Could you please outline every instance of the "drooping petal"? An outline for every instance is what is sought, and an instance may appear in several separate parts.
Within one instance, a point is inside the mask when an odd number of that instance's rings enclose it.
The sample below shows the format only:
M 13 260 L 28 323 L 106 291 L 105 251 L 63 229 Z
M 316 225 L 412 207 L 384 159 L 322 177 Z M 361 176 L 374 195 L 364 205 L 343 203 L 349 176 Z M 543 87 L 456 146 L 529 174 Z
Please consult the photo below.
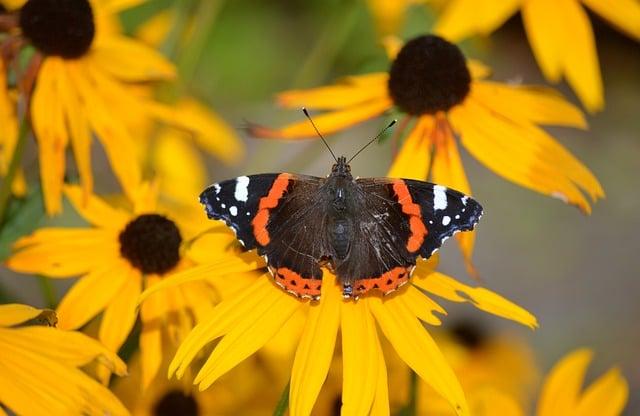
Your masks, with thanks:
M 521 12 L 528 39 L 537 62 L 546 78 L 553 82 L 559 82 L 563 71 L 562 55 L 566 45 L 566 36 L 562 16 L 558 14 L 560 1 L 548 0 L 538 0 L 534 1 L 524 1 Z
M 95 268 L 100 267 L 117 259 L 118 247 L 113 233 L 107 230 L 74 228 L 45 228 L 37 230 L 34 234 L 22 238 L 15 243 L 14 248 L 15 252 L 6 262 L 6 266 L 15 271 L 23 273 L 40 274 L 50 277 L 58 278 L 65 278 L 72 277 L 87 273 Z
M 434 341 L 413 313 L 408 310 L 404 304 L 396 299 L 401 296 L 384 300 L 373 296 L 369 301 L 371 309 L 385 336 L 391 343 L 398 354 L 420 377 L 449 402 L 458 415 L 468 415 L 469 411 L 462 388 L 452 369 L 442 354 Z
M 408 136 L 405 140 L 399 152 L 395 158 L 389 170 L 387 176 L 397 178 L 401 178 L 423 180 L 427 179 L 429 171 L 432 148 L 432 144 L 429 139 L 434 123 L 433 118 L 429 116 L 424 116 L 419 118 L 415 125 Z
M 635 0 L 610 0 L 606 1 L 596 0 L 582 0 L 582 2 L 596 13 L 608 21 L 616 28 L 623 31 L 636 40 L 640 40 L 640 4 Z
M 390 413 L 389 394 L 388 379 L 385 358 L 383 354 L 382 348 L 378 342 L 377 347 L 378 363 L 379 367 L 378 370 L 377 385 L 375 395 L 370 414 L 372 416 L 388 416 Z
M 448 2 L 445 10 L 439 18 L 433 32 L 453 41 L 461 40 L 474 34 L 478 34 L 486 36 L 502 25 L 505 21 L 517 11 L 521 4 L 522 0 L 502 0 L 497 2 L 489 0 L 452 0 Z
M 65 117 L 61 102 L 58 98 L 59 92 L 59 85 L 58 78 L 65 70 L 64 62 L 60 58 L 48 57 L 42 62 L 31 105 L 31 113 L 34 132 L 38 143 L 40 166 L 40 173 L 46 211 L 50 215 L 60 213 L 62 209 L 61 198 L 65 169 L 65 151 L 68 141 L 68 134 L 65 125 Z
M 626 405 L 629 394 L 629 387 L 626 380 L 618 368 L 612 368 L 593 382 L 584 392 L 574 413 L 580 416 L 617 416 L 622 414 Z
M 5 304 L 0 306 L 0 327 L 7 327 L 20 324 L 35 318 L 42 314 L 43 310 L 26 305 L 18 304 Z
M 537 407 L 537 416 L 565 415 L 570 415 L 574 414 L 579 398 L 582 385 L 587 368 L 593 357 L 592 351 L 582 348 L 572 352 L 560 360 L 551 370 L 544 381 Z
M 447 311 L 434 301 L 412 285 L 408 285 L 407 289 L 402 295 L 397 297 L 394 301 L 402 302 L 417 318 L 426 323 L 432 325 L 437 326 L 441 325 L 441 319 L 433 313 L 436 312 L 443 315 L 447 315 Z
M 375 324 L 367 303 L 363 302 L 342 302 L 341 309 L 342 359 L 343 363 L 342 415 L 361 415 L 370 413 L 378 386 L 379 368 L 379 342 Z
M 388 98 L 377 99 L 358 105 L 316 116 L 313 119 L 320 132 L 328 135 L 375 117 L 383 113 L 392 107 L 392 101 Z M 308 120 L 303 121 L 290 124 L 279 129 L 272 129 L 260 126 L 252 126 L 250 130 L 252 134 L 258 137 L 292 139 L 317 137 L 316 131 Z
M 165 308 L 160 301 L 160 296 L 156 296 L 149 299 L 140 306 L 140 318 L 142 322 L 142 330 L 140 335 L 141 367 L 142 379 L 141 383 L 143 389 L 146 389 L 154 378 L 162 364 L 162 331 Z M 160 278 L 155 277 L 148 277 L 147 281 L 155 281 Z
M 126 282 L 118 294 L 106 308 L 103 315 L 98 337 L 103 344 L 112 351 L 117 351 L 123 344 L 130 332 L 137 318 L 137 300 L 141 291 L 141 282 L 142 278 L 140 274 L 136 269 L 131 268 L 126 275 Z
M 129 266 L 125 264 L 123 259 L 114 264 L 94 269 L 85 276 L 81 277 L 64 296 L 57 309 L 59 320 L 58 324 L 59 328 L 67 330 L 80 328 L 110 304 L 123 288 L 129 278 L 128 273 Z
M 127 82 L 140 82 L 174 78 L 176 74 L 175 67 L 159 53 L 138 41 L 127 38 L 123 36 L 112 35 L 100 39 L 92 49 L 89 58 L 95 66 L 101 68 L 117 79 Z
M 337 333 L 340 323 L 340 316 L 341 298 L 339 290 L 335 285 L 335 278 L 325 271 L 321 291 L 321 299 L 319 303 L 309 306 L 309 312 L 307 321 L 295 355 L 291 376 L 290 393 L 290 404 L 289 409 L 291 416 L 306 415 L 310 414 L 327 375 L 331 362 L 336 341 Z
M 524 309 L 501 296 L 487 289 L 480 287 L 475 288 L 465 285 L 450 277 L 438 272 L 432 272 L 424 278 L 413 278 L 413 284 L 426 291 L 451 301 L 458 302 L 469 302 L 478 308 L 492 314 L 518 322 L 531 328 L 536 328 L 538 325 L 536 318 L 530 313 Z
M 245 316 L 238 320 L 235 325 L 221 340 L 194 379 L 194 384 L 198 384 L 201 391 L 207 388 L 221 376 L 253 354 L 274 336 L 282 326 L 302 304 L 299 300 L 292 296 L 283 292 L 272 283 L 268 288 L 269 295 L 253 309 L 253 313 Z

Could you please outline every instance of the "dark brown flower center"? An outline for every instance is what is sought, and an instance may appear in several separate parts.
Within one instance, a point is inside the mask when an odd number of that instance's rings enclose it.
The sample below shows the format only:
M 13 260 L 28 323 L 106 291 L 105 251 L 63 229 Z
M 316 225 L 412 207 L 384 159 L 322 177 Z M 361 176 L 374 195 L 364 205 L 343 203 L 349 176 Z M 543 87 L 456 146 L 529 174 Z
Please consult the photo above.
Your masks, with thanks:
M 462 321 L 456 323 L 450 327 L 450 332 L 458 343 L 471 350 L 479 348 L 485 343 L 487 336 L 485 329 L 476 322 L 466 321 Z
M 153 415 L 158 416 L 173 416 L 177 415 L 184 416 L 197 416 L 201 413 L 197 402 L 193 396 L 185 394 L 185 393 L 179 390 L 172 390 L 165 394 L 155 405 L 153 409 Z
M 19 23 L 23 33 L 39 51 L 47 55 L 59 56 L 69 59 L 78 58 L 82 56 L 88 51 L 95 36 L 95 29 L 93 13 L 88 0 L 28 0 L 20 11 Z
M 146 274 L 163 274 L 175 267 L 180 259 L 179 251 L 182 238 L 179 230 L 174 222 L 159 214 L 145 214 L 137 217 L 128 224 L 119 236 L 121 255 L 125 258 L 135 267 Z
M 391 66 L 388 87 L 390 95 L 398 107 L 407 113 L 413 115 L 434 114 L 440 111 L 445 111 L 462 102 L 470 91 L 471 77 L 467 67 L 465 57 L 457 46 L 435 35 L 425 35 L 413 39 L 407 42 L 400 51 Z

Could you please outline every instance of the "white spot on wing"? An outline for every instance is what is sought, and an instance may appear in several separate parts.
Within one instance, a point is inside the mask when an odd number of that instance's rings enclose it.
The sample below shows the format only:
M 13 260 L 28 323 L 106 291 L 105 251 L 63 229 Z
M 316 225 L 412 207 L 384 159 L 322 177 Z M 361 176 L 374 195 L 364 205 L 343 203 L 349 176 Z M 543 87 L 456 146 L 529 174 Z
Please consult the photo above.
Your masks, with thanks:
M 215 193 L 218 194 L 219 194 L 219 193 L 221 189 L 220 185 L 216 183 L 216 184 L 213 185 L 215 190 Z
M 448 216 L 444 216 L 442 220 L 442 225 L 445 226 L 449 225 L 450 221 L 451 223 L 451 218 Z
M 238 201 L 246 202 L 248 198 L 248 186 L 250 181 L 249 177 L 245 176 L 241 176 L 236 179 L 236 185 L 234 193 L 234 198 Z
M 447 197 L 446 192 L 447 188 L 443 186 L 439 185 L 435 185 L 433 189 L 434 197 L 434 210 L 443 210 L 447 208 Z
M 221 204 L 221 208 L 225 209 L 226 208 L 226 204 Z
M 463 196 L 461 199 L 462 204 L 465 206 L 467 205 L 467 202 L 469 198 L 468 196 Z
M 229 211 L 232 216 L 236 216 L 238 211 L 237 212 L 237 207 L 235 206 L 231 206 L 229 209 Z

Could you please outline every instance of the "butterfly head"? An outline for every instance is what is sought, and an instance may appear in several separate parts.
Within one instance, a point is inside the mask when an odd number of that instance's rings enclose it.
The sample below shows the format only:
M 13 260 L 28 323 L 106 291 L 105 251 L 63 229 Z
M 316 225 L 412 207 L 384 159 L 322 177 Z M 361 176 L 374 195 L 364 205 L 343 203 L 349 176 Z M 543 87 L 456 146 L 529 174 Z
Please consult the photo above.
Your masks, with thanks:
M 350 165 L 347 162 L 346 157 L 342 156 L 337 158 L 337 162 L 332 166 L 331 176 L 335 176 L 348 179 L 352 178 Z

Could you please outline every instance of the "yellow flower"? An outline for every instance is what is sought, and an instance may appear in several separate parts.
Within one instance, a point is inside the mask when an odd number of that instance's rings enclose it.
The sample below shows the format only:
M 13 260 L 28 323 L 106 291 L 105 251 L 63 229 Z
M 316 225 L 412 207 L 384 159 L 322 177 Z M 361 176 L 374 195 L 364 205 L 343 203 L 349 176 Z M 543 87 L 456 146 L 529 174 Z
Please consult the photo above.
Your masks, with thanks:
M 124 2 L 116 0 L 77 0 L 61 3 L 48 0 L 28 0 L 20 9 L 17 21 L 20 32 L 13 37 L 21 36 L 30 42 L 38 52 L 31 61 L 21 82 L 35 82 L 30 108 L 33 129 L 38 143 L 41 178 L 47 212 L 53 215 L 61 210 L 61 199 L 65 170 L 65 154 L 67 146 L 71 146 L 86 199 L 93 187 L 90 150 L 93 134 L 99 140 L 117 177 L 126 193 L 131 194 L 140 182 L 140 166 L 136 161 L 133 131 L 128 130 L 127 121 L 151 116 L 153 112 L 144 101 L 136 98 L 127 84 L 174 78 L 174 67 L 159 54 L 140 43 L 119 34 L 114 23 L 116 12 L 137 2 Z M 40 22 L 51 20 L 56 24 L 45 25 Z
M 291 373 L 290 410 L 292 415 L 305 415 L 311 412 L 330 366 L 339 328 L 342 335 L 343 373 L 343 413 L 348 414 L 389 414 L 389 408 L 386 367 L 375 322 L 402 359 L 460 414 L 469 413 L 462 389 L 457 379 L 423 324 L 440 325 L 440 318 L 433 313 L 446 314 L 445 310 L 422 291 L 456 302 L 469 302 L 480 309 L 533 327 L 537 326 L 536 318 L 521 308 L 487 289 L 470 287 L 432 269 L 437 261 L 435 257 L 419 264 L 411 282 L 393 294 L 385 297 L 373 294 L 361 297 L 358 301 L 344 300 L 335 278 L 330 272 L 324 271 L 321 301 L 304 301 L 284 292 L 268 274 L 263 274 L 243 289 L 223 299 L 203 321 L 197 325 L 180 346 L 169 368 L 169 374 L 183 377 L 200 350 L 215 339 L 221 339 L 194 379 L 200 390 L 206 389 L 222 376 L 261 348 L 301 313 L 306 319 L 298 343 Z M 190 274 L 169 277 L 143 294 L 141 300 L 163 289 L 205 276 Z M 208 279 L 221 279 L 221 275 L 228 275 L 234 266 L 221 263 Z
M 628 399 L 628 383 L 618 368 L 612 368 L 592 382 L 586 389 L 582 391 L 582 386 L 587 368 L 593 357 L 593 352 L 585 347 L 569 353 L 554 366 L 547 376 L 543 384 L 537 408 L 537 416 L 555 416 L 559 415 L 568 416 L 588 415 L 609 416 L 616 416 L 621 415 Z
M 557 82 L 564 76 L 585 106 L 591 111 L 602 110 L 604 103 L 602 82 L 593 32 L 585 6 L 606 20 L 616 28 L 636 40 L 640 40 L 640 4 L 635 0 L 506 0 L 501 1 L 481 0 L 450 0 L 435 26 L 435 32 L 450 39 L 457 41 L 474 34 L 487 35 L 499 27 L 517 11 L 521 11 L 525 29 L 534 54 L 545 77 L 553 82 Z
M 7 173 L 12 156 L 16 147 L 18 136 L 18 125 L 14 100 L 7 84 L 5 65 L 2 59 L 0 59 L 0 177 L 4 177 Z M 24 195 L 26 191 L 26 184 L 21 170 L 12 184 L 12 189 L 13 193 L 19 196 Z
M 237 251 L 232 244 L 235 237 L 222 226 L 213 226 L 191 212 L 173 215 L 156 206 L 156 189 L 145 184 L 134 194 L 133 209 L 128 211 L 109 205 L 97 197 L 91 196 L 85 202 L 81 188 L 69 185 L 63 190 L 78 213 L 93 226 L 85 228 L 43 228 L 15 243 L 16 253 L 6 261 L 8 267 L 19 272 L 44 275 L 53 278 L 81 277 L 65 295 L 57 309 L 60 327 L 64 329 L 78 329 L 103 311 L 98 338 L 110 351 L 117 351 L 129 334 L 138 316 L 137 299 L 143 289 L 152 286 L 174 271 L 187 269 L 194 265 L 199 253 L 216 251 L 223 257 L 229 252 L 234 256 Z M 174 343 L 183 337 L 219 297 L 219 292 L 206 282 L 194 282 L 175 291 L 164 293 L 151 299 L 140 308 L 141 327 L 140 346 L 143 353 L 144 384 L 148 383 L 158 371 L 163 355 L 161 341 L 167 334 Z M 196 243 L 191 241 L 204 231 L 212 231 L 211 236 Z
M 500 176 L 517 184 L 577 206 L 587 214 L 592 210 L 583 191 L 594 201 L 604 196 L 601 185 L 590 171 L 539 125 L 556 125 L 586 128 L 586 123 L 581 112 L 554 91 L 539 87 L 505 84 L 487 80 L 489 69 L 475 61 L 467 61 L 456 46 L 437 36 L 429 35 L 415 38 L 404 45 L 391 66 L 390 73 L 377 73 L 348 77 L 339 84 L 307 90 L 286 91 L 277 96 L 279 104 L 291 108 L 305 107 L 329 111 L 314 118 L 321 132 L 329 134 L 382 114 L 396 106 L 406 115 L 399 123 L 398 134 L 410 130 L 389 172 L 389 176 L 424 180 L 429 179 L 467 194 L 471 192 L 459 152 L 456 138 L 477 159 Z M 253 125 L 252 133 L 258 136 L 289 139 L 316 136 L 313 127 L 305 120 L 275 130 Z M 475 232 L 456 235 L 469 266 Z
M 116 355 L 105 348 L 96 341 L 78 332 L 71 332 L 40 325 L 28 325 L 39 320 L 55 324 L 55 315 L 50 311 L 46 311 L 19 304 L 0 305 L 0 389 L 0 414 L 5 415 L 4 408 L 21 415 L 77 415 L 81 414 L 98 415 L 127 415 L 127 411 L 114 395 L 106 388 L 84 373 L 79 368 L 95 361 L 119 375 L 126 374 L 126 366 Z

